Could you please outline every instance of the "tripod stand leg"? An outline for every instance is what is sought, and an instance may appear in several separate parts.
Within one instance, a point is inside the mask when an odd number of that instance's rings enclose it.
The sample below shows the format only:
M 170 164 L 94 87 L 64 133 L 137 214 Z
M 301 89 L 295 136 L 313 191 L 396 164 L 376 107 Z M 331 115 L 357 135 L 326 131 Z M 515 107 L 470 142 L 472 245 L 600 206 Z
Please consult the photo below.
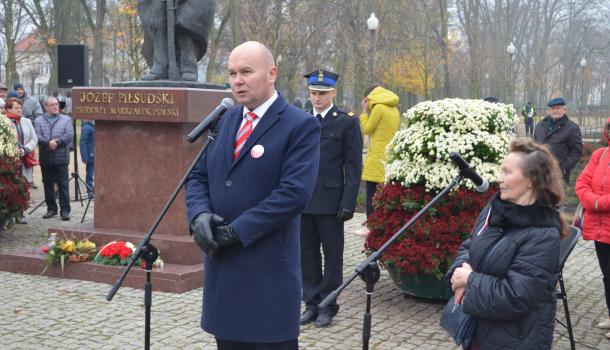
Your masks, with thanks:
M 83 223 L 86 215 L 87 215 L 88 209 L 90 205 L 91 201 L 93 198 L 93 196 L 90 196 L 88 199 L 86 207 L 84 212 L 80 223 Z
M 33 209 L 28 212 L 29 216 L 30 215 L 45 203 L 44 199 L 43 201 L 42 199 L 41 202 L 36 205 Z
M 71 176 L 68 181 L 74 180 L 75 182 L 75 188 L 74 186 L 75 194 L 74 201 L 80 201 L 81 203 L 81 207 L 84 206 L 83 202 L 83 198 L 79 183 L 79 181 L 82 181 L 77 173 L 72 173 Z
M 90 187 L 78 174 L 74 173 L 72 175 L 75 180 L 76 181 L 81 183 L 85 188 L 86 189 L 88 194 L 90 193 L 93 194 L 93 188 Z M 78 190 L 78 195 L 80 196 L 81 204 L 82 205 L 83 198 L 83 194 L 79 186 L 76 187 Z M 74 199 L 77 200 L 79 199 Z
M 82 224 L 88 211 L 88 209 L 92 200 L 94 196 L 94 189 L 89 186 L 88 184 L 78 177 L 78 180 L 82 182 L 87 190 L 88 194 L 88 199 L 87 204 L 82 217 L 81 222 Z

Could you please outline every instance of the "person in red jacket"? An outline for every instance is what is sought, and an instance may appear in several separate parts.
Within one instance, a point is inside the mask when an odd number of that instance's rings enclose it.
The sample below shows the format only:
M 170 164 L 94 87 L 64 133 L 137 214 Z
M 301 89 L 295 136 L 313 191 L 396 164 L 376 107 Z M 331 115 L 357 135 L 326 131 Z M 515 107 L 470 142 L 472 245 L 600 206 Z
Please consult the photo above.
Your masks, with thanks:
M 609 318 L 599 323 L 597 327 L 603 329 L 610 330 L 610 177 L 607 173 L 610 165 L 610 154 L 608 146 L 597 150 L 593 153 L 588 163 L 578 178 L 576 184 L 576 193 L 584 209 L 584 214 L 582 226 L 582 231 L 583 239 L 588 240 L 594 240 L 596 252 L 601 270 L 603 274 L 603 281 Z M 604 128 L 603 134 L 607 142 L 610 141 L 610 119 L 609 117 Z M 604 335 L 610 339 L 610 331 Z

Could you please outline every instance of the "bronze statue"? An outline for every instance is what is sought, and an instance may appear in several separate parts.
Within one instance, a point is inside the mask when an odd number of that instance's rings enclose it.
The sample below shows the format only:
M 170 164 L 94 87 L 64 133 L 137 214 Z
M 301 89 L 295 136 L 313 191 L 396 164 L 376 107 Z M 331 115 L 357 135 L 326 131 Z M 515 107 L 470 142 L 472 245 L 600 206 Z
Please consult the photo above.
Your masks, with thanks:
M 207 49 L 207 37 L 208 31 L 213 22 L 216 5 L 216 0 L 140 0 L 138 6 L 139 15 L 143 26 L 144 40 L 142 52 L 150 69 L 150 73 L 140 79 L 145 80 L 167 80 L 197 81 L 197 63 L 204 55 Z

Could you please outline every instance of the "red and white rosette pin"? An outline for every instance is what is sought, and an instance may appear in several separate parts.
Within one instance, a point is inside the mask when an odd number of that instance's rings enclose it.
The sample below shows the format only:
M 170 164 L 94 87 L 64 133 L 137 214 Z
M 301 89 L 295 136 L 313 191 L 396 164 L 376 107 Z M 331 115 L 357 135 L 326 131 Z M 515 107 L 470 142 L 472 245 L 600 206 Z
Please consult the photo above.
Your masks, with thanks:
M 252 148 L 250 153 L 252 157 L 256 159 L 262 157 L 264 153 L 264 148 L 262 145 L 258 144 Z

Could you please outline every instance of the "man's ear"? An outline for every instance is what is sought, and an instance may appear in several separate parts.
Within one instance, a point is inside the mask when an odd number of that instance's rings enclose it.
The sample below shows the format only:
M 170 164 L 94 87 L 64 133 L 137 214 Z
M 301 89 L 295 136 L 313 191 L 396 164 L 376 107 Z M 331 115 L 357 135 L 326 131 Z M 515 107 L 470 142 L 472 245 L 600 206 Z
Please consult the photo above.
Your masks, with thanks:
M 270 68 L 268 72 L 268 78 L 269 82 L 273 82 L 273 84 L 276 80 L 278 75 L 278 67 L 274 65 L 275 66 L 270 67 Z

